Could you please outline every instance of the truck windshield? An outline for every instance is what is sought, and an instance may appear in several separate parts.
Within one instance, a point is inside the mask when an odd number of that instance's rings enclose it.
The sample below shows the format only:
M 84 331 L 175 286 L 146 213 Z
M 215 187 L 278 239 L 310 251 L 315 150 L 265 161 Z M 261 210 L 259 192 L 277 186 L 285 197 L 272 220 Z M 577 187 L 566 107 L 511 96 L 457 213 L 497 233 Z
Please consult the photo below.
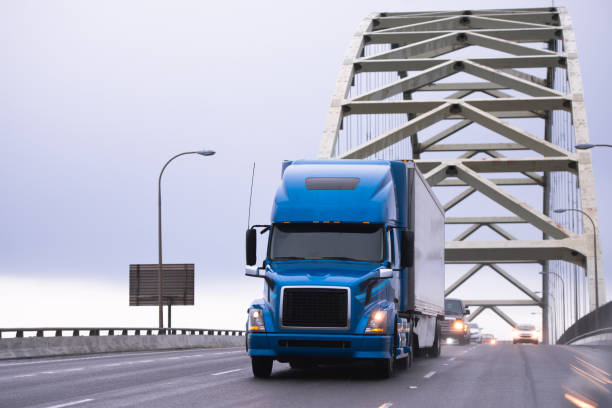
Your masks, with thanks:
M 382 262 L 384 258 L 384 239 L 383 226 L 374 224 L 312 224 L 299 223 L 295 224 L 273 224 L 270 242 L 269 254 L 270 260 L 290 260 L 297 259 L 320 260 L 350 260 L 368 262 Z
M 462 307 L 461 301 L 453 299 L 446 299 L 445 302 L 445 314 L 455 315 L 459 315 L 464 313 L 464 311 Z

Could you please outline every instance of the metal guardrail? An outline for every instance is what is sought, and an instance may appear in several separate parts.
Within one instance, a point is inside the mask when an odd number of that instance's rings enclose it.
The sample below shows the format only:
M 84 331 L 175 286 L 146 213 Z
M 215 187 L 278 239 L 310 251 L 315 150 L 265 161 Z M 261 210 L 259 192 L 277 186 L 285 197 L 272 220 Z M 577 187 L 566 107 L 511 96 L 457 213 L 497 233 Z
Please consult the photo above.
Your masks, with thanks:
M 42 328 L 0 328 L 0 338 L 7 338 L 4 334 L 15 333 L 14 338 L 22 338 L 31 332 L 33 335 L 25 337 L 67 337 L 88 336 L 128 336 L 151 335 L 202 335 L 225 336 L 245 336 L 245 331 L 241 330 L 210 329 L 188 328 L 147 328 L 103 327 L 44 327 Z M 53 333 L 52 335 L 45 336 L 46 332 Z M 64 332 L 70 332 L 66 336 Z
M 611 301 L 584 316 L 566 330 L 561 337 L 557 340 L 557 344 L 569 344 L 590 337 L 606 333 L 612 331 L 612 301 Z

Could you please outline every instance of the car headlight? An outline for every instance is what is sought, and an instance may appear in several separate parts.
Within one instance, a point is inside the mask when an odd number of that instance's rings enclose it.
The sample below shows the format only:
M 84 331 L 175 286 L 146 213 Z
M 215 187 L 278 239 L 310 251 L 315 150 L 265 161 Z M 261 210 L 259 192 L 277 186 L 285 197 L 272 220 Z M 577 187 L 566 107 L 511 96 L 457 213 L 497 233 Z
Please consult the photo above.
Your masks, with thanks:
M 537 331 L 532 331 L 531 336 L 533 338 L 537 338 L 538 336 L 538 335 Z
M 265 325 L 264 321 L 263 310 L 255 308 L 251 308 L 253 309 L 249 309 L 248 328 L 248 332 L 265 332 Z
M 378 310 L 373 312 L 370 316 L 364 332 L 366 334 L 373 334 L 380 335 L 385 333 L 386 322 L 387 318 L 387 312 L 382 310 Z
M 517 338 L 517 336 L 518 338 L 520 334 L 518 330 L 513 330 L 513 337 Z
M 456 330 L 463 330 L 465 325 L 464 325 L 463 321 L 459 320 L 455 320 L 453 323 L 453 328 Z

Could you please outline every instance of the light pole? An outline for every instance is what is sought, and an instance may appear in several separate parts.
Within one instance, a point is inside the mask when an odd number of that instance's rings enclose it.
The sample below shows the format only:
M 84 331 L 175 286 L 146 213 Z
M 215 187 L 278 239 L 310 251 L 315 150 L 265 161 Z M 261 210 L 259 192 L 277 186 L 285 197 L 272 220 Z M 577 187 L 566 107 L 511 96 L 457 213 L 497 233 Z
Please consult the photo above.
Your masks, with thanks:
M 563 314 L 563 330 L 565 333 L 566 327 L 566 315 L 565 311 L 566 305 L 565 288 L 565 284 L 564 280 L 560 275 L 555 272 L 550 271 L 546 272 L 541 271 L 543 272 L 539 272 L 539 274 L 544 275 L 545 273 L 552 274 L 559 278 L 562 284 L 563 296 L 563 308 L 562 306 Z
M 607 147 L 612 148 L 612 145 L 608 144 L 579 144 L 575 145 L 575 148 L 579 150 L 588 150 L 594 147 Z
M 552 293 L 549 293 L 549 296 L 552 298 L 554 306 L 551 306 L 549 302 L 547 305 L 547 310 L 553 313 L 548 315 L 548 319 L 552 324 L 551 330 L 552 336 L 549 334 L 547 335 L 547 339 L 542 338 L 544 339 L 541 341 L 545 341 L 549 339 L 556 341 L 557 335 L 557 317 L 556 308 L 557 304 L 556 299 Z M 535 291 L 534 293 L 538 294 L 538 293 L 543 295 L 543 293 L 539 291 Z M 549 322 L 546 322 L 547 326 Z
M 163 301 L 162 297 L 163 287 L 162 252 L 162 227 L 161 196 L 161 182 L 164 171 L 171 161 L 183 155 L 198 154 L 204 156 L 210 156 L 215 154 L 215 152 L 211 150 L 202 150 L 200 151 L 196 151 L 184 152 L 176 155 L 169 159 L 162 168 L 158 181 L 158 257 L 158 297 L 159 319 L 159 329 L 163 328 Z
M 557 213 L 562 213 L 570 211 L 578 212 L 582 214 L 587 217 L 590 221 L 592 225 L 593 229 L 593 241 L 594 261 L 595 283 L 595 295 L 596 311 L 599 307 L 598 272 L 597 249 L 597 237 L 596 226 L 592 218 L 585 212 L 581 210 L 577 209 L 570 208 L 568 209 L 555 209 L 554 212 Z

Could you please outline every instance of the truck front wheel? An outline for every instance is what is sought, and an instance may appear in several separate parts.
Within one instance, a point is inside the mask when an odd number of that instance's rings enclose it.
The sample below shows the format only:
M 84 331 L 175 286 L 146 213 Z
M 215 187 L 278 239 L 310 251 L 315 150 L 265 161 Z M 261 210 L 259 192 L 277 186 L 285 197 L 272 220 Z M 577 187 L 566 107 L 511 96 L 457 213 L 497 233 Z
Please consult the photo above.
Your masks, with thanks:
M 252 357 L 251 359 L 253 375 L 258 378 L 268 378 L 271 374 L 273 364 L 273 360 L 271 358 L 263 357 Z

